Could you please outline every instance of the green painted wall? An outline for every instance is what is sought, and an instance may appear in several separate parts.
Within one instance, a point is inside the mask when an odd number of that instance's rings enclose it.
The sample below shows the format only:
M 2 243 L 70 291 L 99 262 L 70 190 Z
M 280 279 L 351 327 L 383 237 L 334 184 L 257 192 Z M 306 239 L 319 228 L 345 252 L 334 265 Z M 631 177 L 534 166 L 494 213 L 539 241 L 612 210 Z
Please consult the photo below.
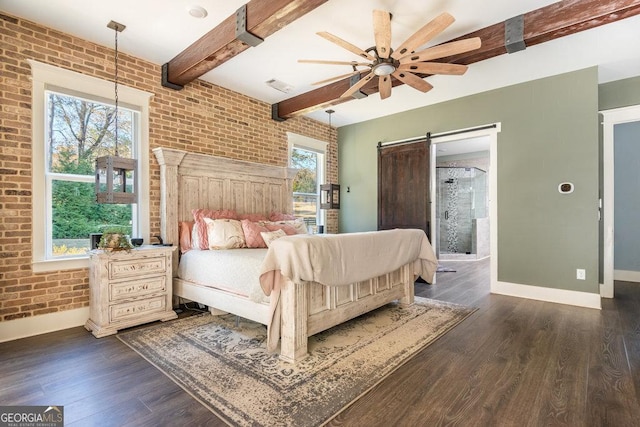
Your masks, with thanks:
M 598 293 L 598 223 L 597 214 L 598 192 L 598 88 L 596 67 L 503 88 L 340 128 L 339 133 L 340 185 L 351 191 L 342 193 L 340 216 L 340 231 L 345 232 L 375 230 L 377 225 L 377 143 L 418 136 L 429 132 L 435 133 L 499 122 L 503 125 L 498 138 L 497 172 L 498 176 L 498 280 L 512 283 Z M 576 189 L 571 195 L 560 195 L 557 190 L 558 183 L 572 181 Z M 576 268 L 586 268 L 587 281 L 576 280 Z
M 640 76 L 637 77 L 629 78 L 599 85 L 599 109 L 604 110 L 629 106 L 640 104 Z

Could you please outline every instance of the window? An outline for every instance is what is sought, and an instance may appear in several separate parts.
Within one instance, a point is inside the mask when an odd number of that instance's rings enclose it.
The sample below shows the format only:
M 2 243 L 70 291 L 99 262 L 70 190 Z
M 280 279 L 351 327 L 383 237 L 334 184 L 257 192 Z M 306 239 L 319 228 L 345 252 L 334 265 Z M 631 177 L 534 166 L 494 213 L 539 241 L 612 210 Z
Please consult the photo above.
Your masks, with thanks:
M 47 114 L 45 128 L 46 179 L 45 184 L 46 199 L 51 201 L 47 211 L 46 259 L 84 255 L 91 249 L 89 237 L 91 233 L 100 233 L 110 228 L 119 227 L 131 236 L 138 236 L 139 230 L 136 205 L 98 204 L 95 200 L 95 158 L 116 153 L 121 157 L 136 158 L 139 144 L 135 130 L 139 113 L 118 106 L 118 143 L 115 142 L 115 108 L 110 105 L 54 91 L 45 91 L 45 110 Z
M 324 213 L 320 210 L 319 187 L 324 181 L 326 143 L 324 142 L 294 134 L 289 134 L 290 167 L 299 169 L 293 183 L 293 207 L 296 217 L 303 218 L 307 226 L 313 230 L 315 226 L 324 224 Z
M 86 252 L 90 249 L 89 235 L 117 226 L 124 229 L 132 236 L 148 239 L 148 101 L 151 94 L 119 85 L 118 132 L 118 146 L 115 145 L 115 128 L 113 96 L 113 83 L 36 62 L 29 61 L 32 67 L 33 86 L 33 267 L 35 272 L 84 267 L 88 265 Z M 117 154 L 121 157 L 138 158 L 138 203 L 132 205 L 100 204 L 95 203 L 94 173 L 96 157 Z

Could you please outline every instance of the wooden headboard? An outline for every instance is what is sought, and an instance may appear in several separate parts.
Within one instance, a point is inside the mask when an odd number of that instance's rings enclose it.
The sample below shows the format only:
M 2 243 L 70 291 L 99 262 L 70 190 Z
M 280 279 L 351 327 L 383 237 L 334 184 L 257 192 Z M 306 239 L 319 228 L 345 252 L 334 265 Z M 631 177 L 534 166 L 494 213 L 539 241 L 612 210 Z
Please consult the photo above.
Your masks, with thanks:
M 152 149 L 160 166 L 161 184 L 160 182 L 161 198 L 160 202 L 161 236 L 166 243 L 178 244 L 178 222 L 192 220 L 192 209 L 200 208 L 217 209 L 231 209 L 240 214 L 249 213 L 260 213 L 268 216 L 272 212 L 293 213 L 292 183 L 297 170 L 292 168 L 275 166 L 231 159 L 160 147 Z

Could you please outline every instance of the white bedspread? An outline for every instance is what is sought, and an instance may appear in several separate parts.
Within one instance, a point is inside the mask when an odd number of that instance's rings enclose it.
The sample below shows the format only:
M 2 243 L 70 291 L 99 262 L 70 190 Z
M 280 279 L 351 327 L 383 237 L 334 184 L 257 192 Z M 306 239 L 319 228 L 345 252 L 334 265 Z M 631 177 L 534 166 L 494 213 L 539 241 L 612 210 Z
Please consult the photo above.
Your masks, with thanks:
M 275 351 L 280 335 L 281 308 L 280 303 L 280 292 L 286 278 L 294 282 L 312 281 L 332 286 L 345 285 L 369 279 L 395 270 L 406 264 L 413 263 L 413 273 L 431 284 L 437 268 L 437 259 L 423 229 L 395 229 L 372 232 L 319 235 L 296 235 L 283 237 L 272 242 L 260 270 L 260 284 L 265 294 L 271 295 L 270 309 L 271 319 L 268 329 L 267 347 L 269 351 Z
M 269 297 L 264 294 L 259 283 L 260 268 L 268 249 L 231 249 L 229 250 L 191 250 L 182 255 L 178 269 L 178 277 L 198 284 L 221 289 L 247 297 L 252 301 L 269 304 Z
M 297 235 L 284 237 L 272 242 L 260 270 L 260 281 L 262 288 L 267 295 L 277 286 L 275 275 L 277 271 L 294 282 L 309 281 L 317 282 L 327 285 L 345 285 L 375 277 L 393 271 L 410 262 L 414 262 L 414 273 L 430 283 L 437 268 L 437 260 L 424 231 L 417 229 L 396 229 L 383 231 L 322 235 Z

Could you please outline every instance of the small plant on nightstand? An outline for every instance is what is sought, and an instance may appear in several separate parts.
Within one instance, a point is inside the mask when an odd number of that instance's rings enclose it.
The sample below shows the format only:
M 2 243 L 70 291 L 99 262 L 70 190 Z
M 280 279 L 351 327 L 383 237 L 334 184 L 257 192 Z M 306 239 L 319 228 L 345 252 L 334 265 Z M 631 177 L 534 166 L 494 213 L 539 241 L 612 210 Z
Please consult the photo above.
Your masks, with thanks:
M 125 228 L 111 228 L 104 231 L 100 240 L 98 244 L 98 248 L 103 250 L 116 251 L 123 251 L 121 250 L 130 251 L 133 247 L 127 237 Z

